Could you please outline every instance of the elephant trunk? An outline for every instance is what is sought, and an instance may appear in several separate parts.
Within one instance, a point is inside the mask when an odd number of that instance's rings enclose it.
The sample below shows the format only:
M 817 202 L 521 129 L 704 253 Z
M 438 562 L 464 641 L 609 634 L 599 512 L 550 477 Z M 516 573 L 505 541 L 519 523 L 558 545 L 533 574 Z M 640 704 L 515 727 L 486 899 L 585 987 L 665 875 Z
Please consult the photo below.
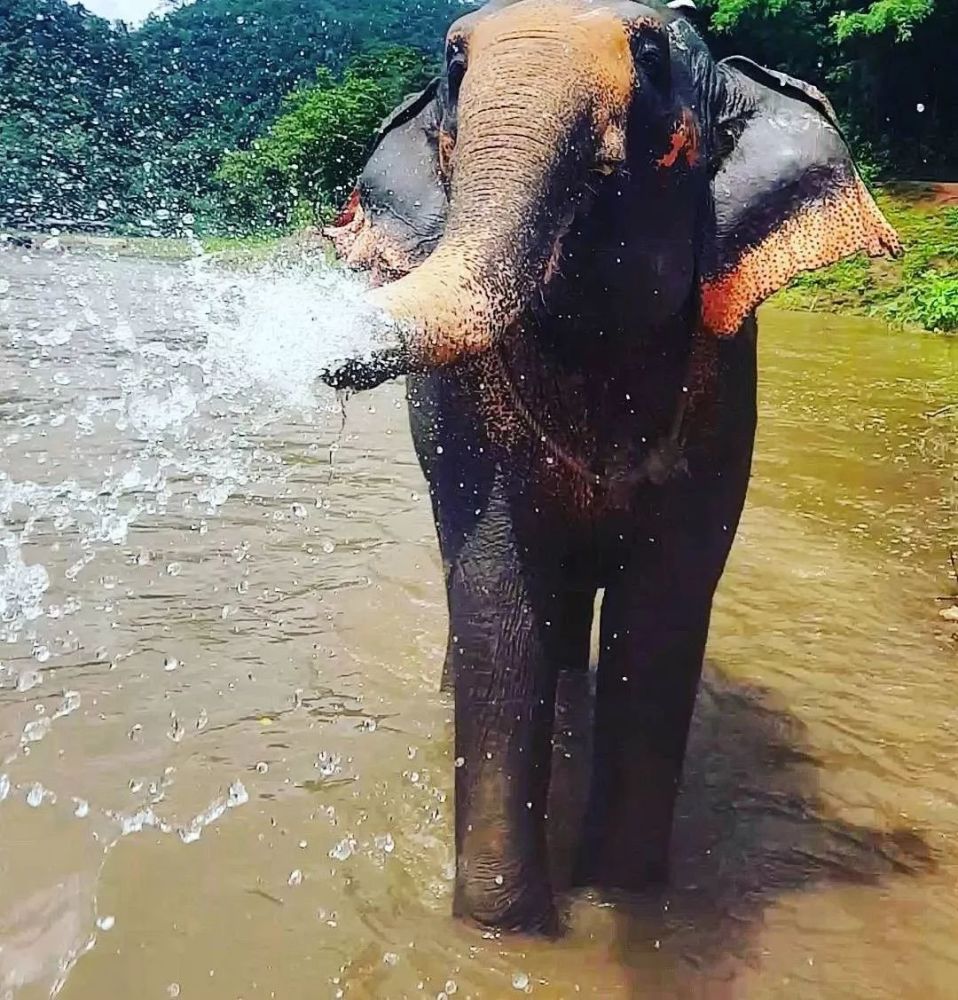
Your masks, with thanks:
M 497 334 L 517 318 L 545 279 L 574 206 L 567 192 L 584 155 L 589 135 L 588 91 L 570 63 L 567 38 L 543 29 L 534 44 L 507 39 L 492 45 L 478 56 L 463 81 L 450 190 L 450 210 L 445 234 L 433 254 L 411 274 L 372 293 L 372 302 L 399 325 L 408 368 L 423 369 L 449 364 L 489 348 Z

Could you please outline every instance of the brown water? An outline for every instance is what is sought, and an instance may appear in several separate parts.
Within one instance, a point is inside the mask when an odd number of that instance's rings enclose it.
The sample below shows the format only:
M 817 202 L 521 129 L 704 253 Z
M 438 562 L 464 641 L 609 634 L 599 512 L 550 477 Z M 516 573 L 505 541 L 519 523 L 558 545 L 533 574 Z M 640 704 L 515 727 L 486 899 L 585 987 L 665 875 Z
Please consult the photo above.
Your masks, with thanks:
M 295 347 L 305 312 L 337 314 L 301 273 L 232 277 L 171 265 L 4 251 L 0 256 L 0 676 L 0 997 L 134 998 L 495 997 L 922 998 L 958 996 L 958 698 L 955 629 L 937 614 L 954 588 L 947 551 L 957 543 L 954 411 L 939 412 L 958 397 L 958 341 L 890 331 L 869 321 L 766 313 L 761 334 L 761 427 L 749 506 L 718 599 L 678 815 L 674 885 L 663 895 L 614 904 L 585 893 L 566 901 L 571 930 L 559 942 L 489 937 L 451 921 L 451 703 L 437 692 L 446 621 L 429 507 L 396 384 L 349 401 L 344 421 L 332 396 L 308 393 L 309 358 Z M 556 754 L 573 787 L 577 745 Z

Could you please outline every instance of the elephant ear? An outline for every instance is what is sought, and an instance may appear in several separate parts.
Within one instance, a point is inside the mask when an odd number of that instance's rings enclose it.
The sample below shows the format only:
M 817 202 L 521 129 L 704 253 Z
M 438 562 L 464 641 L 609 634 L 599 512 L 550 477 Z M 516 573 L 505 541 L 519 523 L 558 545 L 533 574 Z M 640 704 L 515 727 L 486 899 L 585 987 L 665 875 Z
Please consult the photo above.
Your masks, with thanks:
M 739 56 L 719 62 L 712 113 L 714 158 L 712 188 L 716 229 L 707 245 L 702 268 L 702 321 L 705 329 L 719 335 L 734 335 L 748 315 L 762 302 L 800 272 L 823 267 L 862 250 L 872 256 L 900 253 L 899 237 L 884 218 L 858 174 L 830 103 L 815 87 L 783 74 L 773 72 Z
M 444 229 L 447 201 L 438 166 L 438 81 L 433 81 L 422 91 L 406 99 L 382 123 L 355 188 L 336 220 L 323 233 L 332 241 L 338 257 L 353 268 L 371 271 L 375 284 L 391 281 L 409 272 L 433 251 Z

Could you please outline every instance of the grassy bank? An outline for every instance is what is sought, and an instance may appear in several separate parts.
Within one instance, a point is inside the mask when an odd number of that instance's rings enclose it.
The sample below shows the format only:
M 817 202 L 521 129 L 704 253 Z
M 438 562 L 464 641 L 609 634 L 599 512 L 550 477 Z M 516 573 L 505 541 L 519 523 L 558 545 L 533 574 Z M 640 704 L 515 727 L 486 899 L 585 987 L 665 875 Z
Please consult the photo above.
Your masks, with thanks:
M 907 251 L 900 260 L 871 260 L 860 254 L 824 270 L 799 276 L 788 288 L 773 298 L 772 303 L 778 307 L 810 311 L 876 316 L 891 323 L 937 331 L 950 332 L 958 330 L 958 185 L 901 184 L 886 186 L 877 192 L 877 201 L 900 235 Z
M 113 256 L 179 262 L 195 258 L 199 252 L 213 256 L 221 263 L 255 263 L 284 252 L 313 249 L 325 254 L 325 243 L 316 239 L 312 232 L 283 236 L 268 234 L 253 234 L 241 237 L 204 237 L 196 240 L 174 237 L 149 237 L 76 233 L 63 233 L 53 237 L 48 234 L 16 232 L 10 234 L 15 240 L 26 241 L 30 247 L 50 250 L 61 249 L 74 252 L 90 252 Z

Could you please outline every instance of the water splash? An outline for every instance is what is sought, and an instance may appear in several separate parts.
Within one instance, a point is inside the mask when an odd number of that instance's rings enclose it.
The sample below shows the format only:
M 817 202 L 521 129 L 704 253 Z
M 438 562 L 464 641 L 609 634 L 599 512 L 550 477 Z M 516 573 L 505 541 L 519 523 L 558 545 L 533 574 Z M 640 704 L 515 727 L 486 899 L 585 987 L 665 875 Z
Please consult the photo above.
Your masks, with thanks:
M 281 405 L 310 408 L 318 405 L 316 381 L 322 371 L 341 359 L 371 352 L 375 315 L 364 303 L 365 284 L 358 278 L 312 260 L 287 264 L 279 270 L 273 263 L 242 274 L 224 274 L 202 261 L 192 271 L 198 290 L 197 301 L 205 304 L 198 318 L 209 333 L 202 362 L 216 391 L 230 397 L 250 389 Z
M 40 564 L 28 565 L 23 559 L 18 538 L 9 532 L 0 534 L 0 622 L 5 625 L 8 638 L 15 635 L 22 623 L 33 621 L 42 614 L 43 596 L 49 586 L 49 577 L 46 569 Z
M 289 256 L 246 268 L 226 267 L 203 255 L 181 265 L 122 262 L 66 254 L 45 264 L 70 291 L 39 323 L 35 312 L 18 305 L 43 296 L 46 283 L 36 280 L 37 261 L 10 259 L 8 286 L 34 279 L 36 292 L 12 295 L 5 323 L 9 352 L 0 351 L 0 378 L 17 397 L 16 420 L 0 423 L 0 640 L 36 634 L 50 587 L 78 586 L 70 599 L 80 603 L 90 566 L 105 547 L 125 545 L 140 521 L 182 508 L 214 515 L 238 492 L 256 482 L 281 482 L 289 471 L 257 445 L 269 426 L 290 418 L 321 425 L 338 409 L 332 392 L 317 381 L 321 372 L 344 358 L 370 354 L 377 319 L 364 303 L 365 283 L 311 255 Z M 66 567 L 45 566 L 28 555 L 32 538 L 55 534 L 69 557 Z M 38 456 L 29 448 L 41 431 L 45 451 Z M 82 465 L 61 460 L 78 452 L 85 456 Z M 71 476 L 59 479 L 55 471 L 68 464 Z

